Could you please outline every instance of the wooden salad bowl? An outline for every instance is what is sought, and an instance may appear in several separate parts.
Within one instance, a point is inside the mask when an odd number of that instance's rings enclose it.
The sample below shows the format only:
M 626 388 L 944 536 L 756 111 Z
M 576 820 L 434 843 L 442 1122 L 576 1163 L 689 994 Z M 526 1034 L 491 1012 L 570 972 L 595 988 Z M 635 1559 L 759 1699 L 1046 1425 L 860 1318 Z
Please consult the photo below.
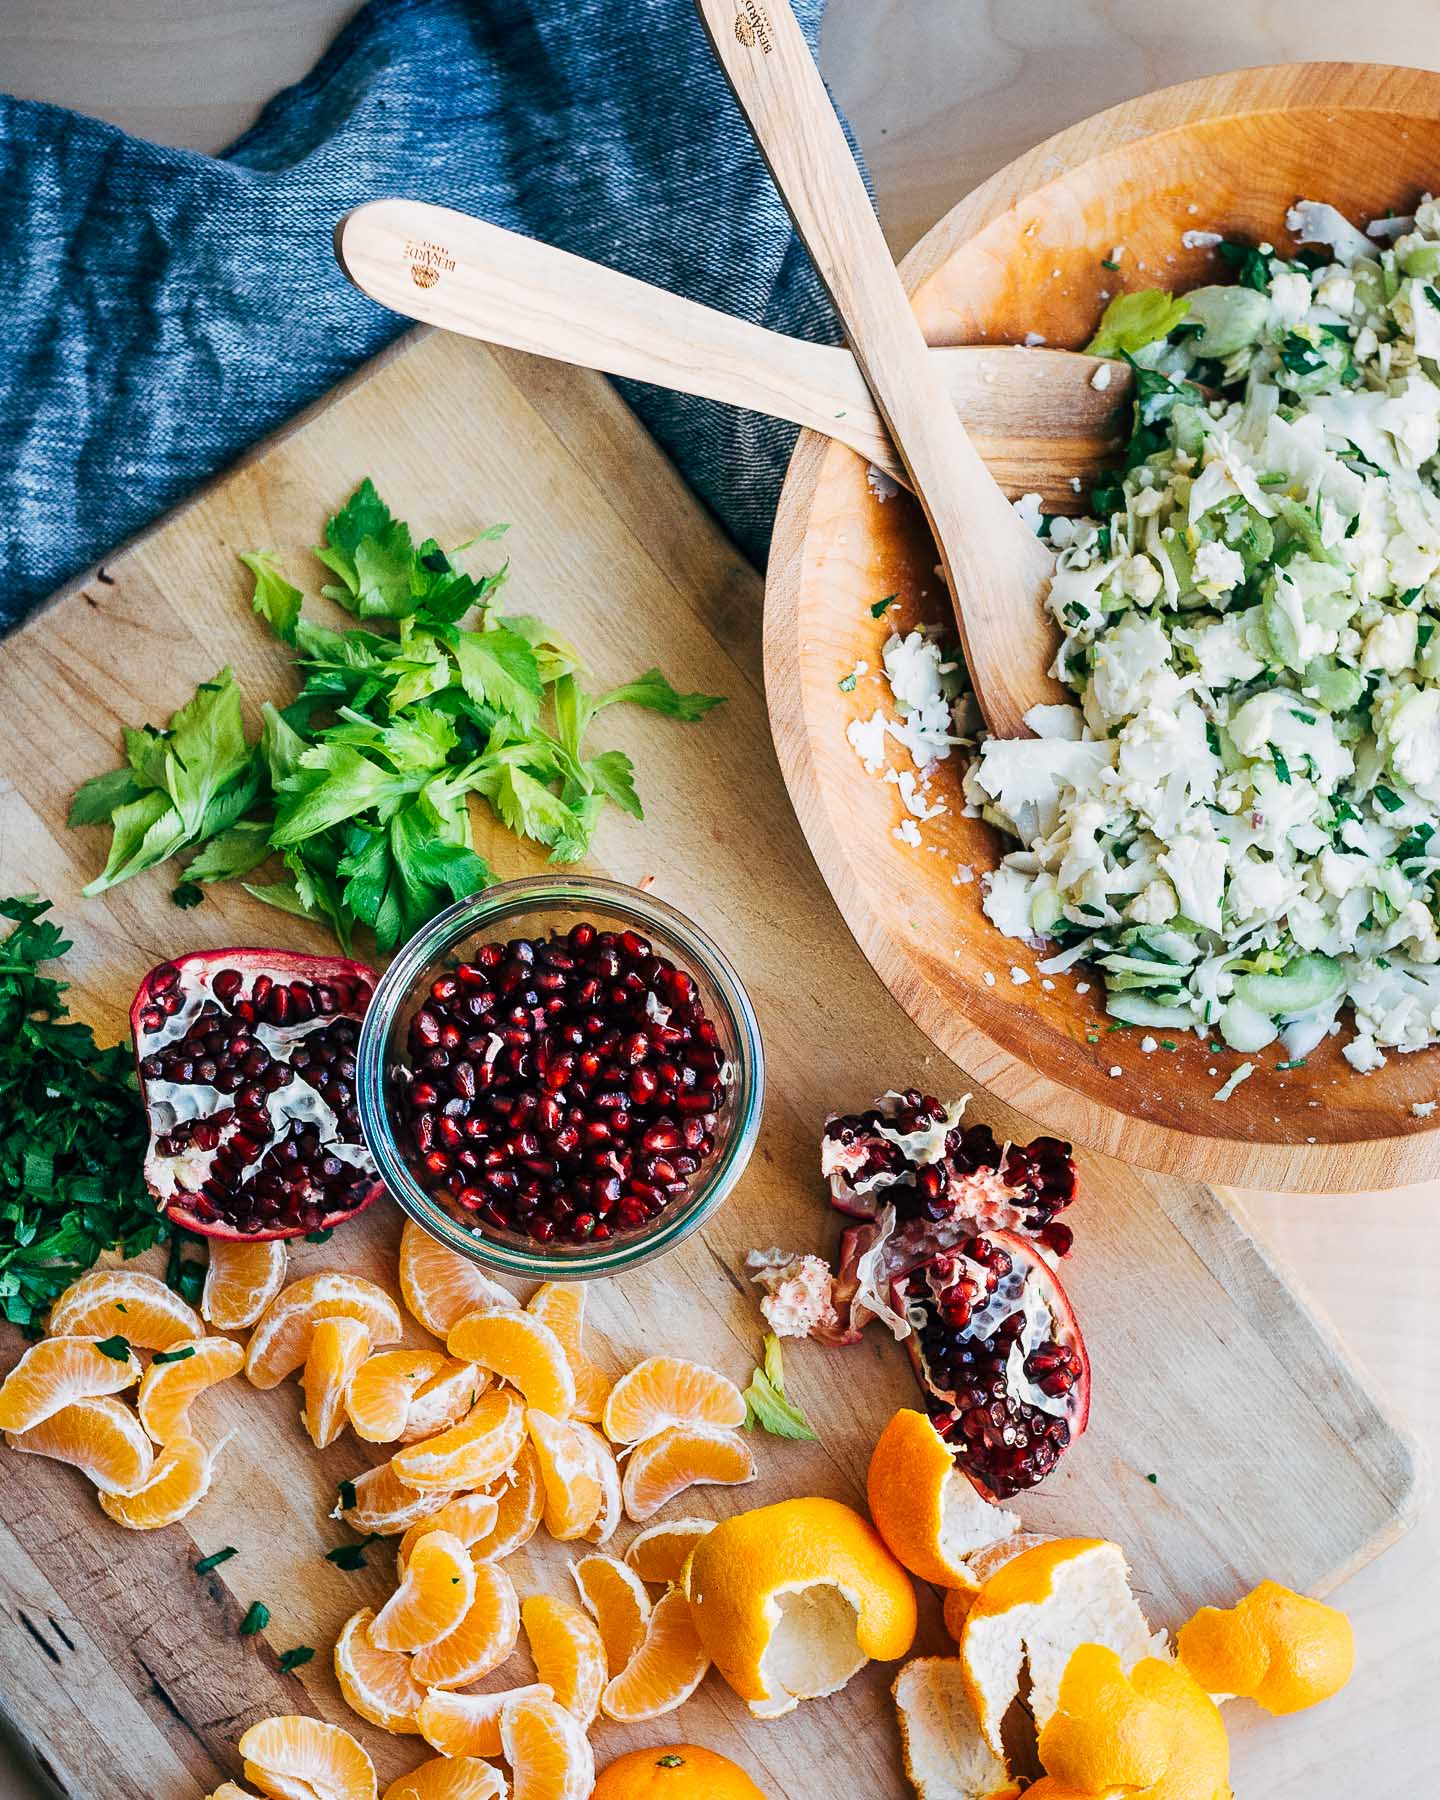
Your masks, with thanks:
M 934 765 L 934 791 L 950 810 L 922 825 L 919 849 L 893 835 L 905 814 L 895 785 L 868 774 L 845 738 L 848 724 L 889 703 L 880 650 L 891 630 L 949 621 L 948 599 L 918 507 L 904 492 L 879 499 L 856 452 L 807 430 L 796 447 L 780 502 L 767 581 L 765 668 L 771 727 L 791 799 L 818 865 L 852 932 L 890 991 L 927 1035 L 981 1084 L 1055 1134 L 1148 1168 L 1230 1184 L 1318 1192 L 1386 1188 L 1440 1174 L 1440 1120 L 1412 1112 L 1440 1096 L 1440 1051 L 1390 1055 L 1383 1070 L 1357 1076 L 1332 1037 L 1299 1068 L 1276 1070 L 1277 1046 L 1253 1057 L 1255 1072 L 1223 1103 L 1213 1096 L 1243 1057 L 1186 1033 L 1166 1035 L 1178 1048 L 1141 1052 L 1141 1028 L 1109 1029 L 1099 974 L 1056 976 L 1047 990 L 1035 966 L 1046 954 L 1000 934 L 981 913 L 979 876 L 1004 853 L 999 833 L 963 814 L 958 760 Z M 930 343 L 1017 342 L 1039 331 L 1052 346 L 1082 347 L 1111 290 L 1149 285 L 1182 289 L 1226 277 L 1214 249 L 1182 245 L 1187 230 L 1290 245 L 1283 216 L 1298 197 L 1330 201 L 1356 221 L 1411 208 L 1422 193 L 1440 186 L 1440 74 L 1372 65 L 1315 63 L 1250 70 L 1190 82 L 1119 105 L 1040 144 L 957 204 L 907 256 L 901 272 Z M 871 608 L 892 593 L 900 598 L 878 619 Z M 872 671 L 841 688 L 859 661 Z M 1119 273 L 1102 264 L 1122 245 Z M 961 864 L 977 878 L 958 886 Z

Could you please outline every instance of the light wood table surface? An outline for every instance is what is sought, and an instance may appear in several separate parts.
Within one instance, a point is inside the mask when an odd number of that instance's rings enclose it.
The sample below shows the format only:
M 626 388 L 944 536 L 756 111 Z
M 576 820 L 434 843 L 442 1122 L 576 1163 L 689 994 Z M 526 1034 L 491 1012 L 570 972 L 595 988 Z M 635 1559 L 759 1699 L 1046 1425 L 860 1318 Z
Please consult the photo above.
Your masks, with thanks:
M 869 158 L 887 234 L 899 254 L 960 194 L 1024 148 L 1063 125 L 1132 94 L 1199 74 L 1270 61 L 1323 58 L 1388 61 L 1440 68 L 1440 5 L 1419 0 L 1211 0 L 1203 7 L 1156 6 L 1152 0 L 832 0 L 823 42 L 825 70 Z M 271 93 L 307 70 L 338 27 L 357 10 L 351 0 L 0 0 L 0 89 L 89 111 L 158 140 L 213 150 L 245 128 Z M 1440 1607 L 1440 1525 L 1432 1505 L 1408 1540 L 1348 1583 L 1341 1595 L 1359 1630 L 1360 1668 L 1345 1698 L 1309 1716 L 1273 1722 L 1240 1705 L 1229 1710 L 1238 1800 L 1344 1800 L 1363 1792 L 1423 1793 L 1433 1781 L 1440 1735 L 1434 1699 L 1440 1667 L 1435 1620 Z M 1247 1192 L 1234 1201 L 1293 1281 L 1308 1293 L 1405 1422 L 1440 1452 L 1440 1192 L 1435 1186 L 1319 1200 Z M 0 1741 L 0 1800 L 30 1800 L 35 1789 Z

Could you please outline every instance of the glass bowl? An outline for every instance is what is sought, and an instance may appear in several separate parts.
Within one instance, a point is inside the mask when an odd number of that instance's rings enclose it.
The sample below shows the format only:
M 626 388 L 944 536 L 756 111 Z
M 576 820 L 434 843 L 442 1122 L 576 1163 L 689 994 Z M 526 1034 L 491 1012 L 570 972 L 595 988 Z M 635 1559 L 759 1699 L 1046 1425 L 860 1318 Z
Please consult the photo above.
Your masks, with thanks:
M 388 1189 L 408 1215 L 447 1247 L 493 1270 L 540 1280 L 584 1279 L 625 1272 L 674 1247 L 716 1213 L 745 1169 L 759 1131 L 764 1085 L 763 1049 L 753 1007 L 733 966 L 709 937 L 675 908 L 635 888 L 605 879 L 576 876 L 544 876 L 505 882 L 454 904 L 401 948 L 381 980 L 363 1023 L 357 1054 L 357 1101 L 362 1132 Z M 404 1060 L 409 1023 L 437 976 L 470 959 L 484 942 L 517 937 L 544 939 L 582 923 L 614 931 L 635 930 L 693 979 L 731 1071 L 716 1123 L 714 1152 L 691 1178 L 687 1193 L 673 1197 L 656 1217 L 600 1241 L 539 1243 L 527 1235 L 462 1223 L 429 1195 L 412 1174 L 401 1147 L 393 1065 Z

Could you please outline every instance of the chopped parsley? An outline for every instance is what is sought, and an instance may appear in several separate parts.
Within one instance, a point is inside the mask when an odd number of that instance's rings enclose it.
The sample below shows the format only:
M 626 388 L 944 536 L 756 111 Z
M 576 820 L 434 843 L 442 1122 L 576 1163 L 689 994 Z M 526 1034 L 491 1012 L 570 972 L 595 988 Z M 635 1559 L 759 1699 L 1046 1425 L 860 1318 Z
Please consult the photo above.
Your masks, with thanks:
M 122 1363 L 128 1362 L 131 1354 L 131 1347 L 127 1338 L 118 1334 L 95 1342 L 94 1348 L 107 1357 Z
M 41 967 L 59 961 L 71 947 L 45 899 L 33 895 L 0 899 L 0 919 L 13 922 L 0 941 L 0 1316 L 34 1336 L 50 1303 L 108 1249 L 131 1257 L 162 1239 L 168 1229 L 145 1185 L 142 1171 L 148 1133 L 128 1045 L 100 1048 L 89 1026 L 68 1017 L 65 982 Z
M 852 671 L 838 682 L 839 691 L 846 693 L 854 692 L 857 684 L 857 674 Z
M 270 1611 L 264 1603 L 257 1601 L 251 1603 L 239 1627 L 240 1636 L 254 1636 L 264 1630 L 270 1621 Z
M 341 1507 L 345 1510 L 354 1509 L 357 1504 L 357 1492 L 353 1481 L 347 1479 L 341 1481 L 338 1485 L 338 1494 Z
M 367 1567 L 367 1560 L 364 1553 L 370 1544 L 381 1540 L 382 1534 L 372 1532 L 358 1543 L 342 1544 L 325 1553 L 325 1559 L 344 1572 L 354 1572 Z
M 315 1654 L 314 1648 L 307 1646 L 296 1646 L 281 1653 L 279 1660 L 279 1669 L 282 1674 L 288 1673 L 312 1660 Z
M 876 619 L 883 617 L 888 610 L 898 599 L 898 594 L 893 593 L 872 604 L 870 608 L 871 616 Z
M 166 1364 L 184 1361 L 195 1355 L 195 1347 L 191 1345 L 185 1345 L 172 1350 L 164 1350 L 156 1351 L 153 1357 L 153 1364 Z
M 1377 800 L 1386 811 L 1393 812 L 1401 809 L 1405 802 L 1389 787 L 1378 783 L 1373 790 Z
M 323 1244 L 329 1241 L 334 1235 L 334 1227 L 304 1233 L 304 1241 L 313 1244 Z
M 239 1553 L 234 1546 L 228 1546 L 199 1559 L 193 1566 L 195 1573 L 202 1575 L 210 1572 Z

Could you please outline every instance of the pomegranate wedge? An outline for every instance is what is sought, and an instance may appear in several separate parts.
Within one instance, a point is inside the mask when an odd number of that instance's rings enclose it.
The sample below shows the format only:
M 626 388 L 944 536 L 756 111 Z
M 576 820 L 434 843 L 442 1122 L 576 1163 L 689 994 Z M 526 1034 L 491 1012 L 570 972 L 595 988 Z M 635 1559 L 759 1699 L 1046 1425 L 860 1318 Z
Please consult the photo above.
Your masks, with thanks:
M 150 1133 L 145 1169 L 147 1184 L 173 1222 L 205 1236 L 229 1239 L 276 1239 L 334 1227 L 370 1205 L 382 1190 L 377 1170 L 362 1140 L 355 1103 L 355 1047 L 376 979 L 370 969 L 348 959 L 299 955 L 271 949 L 239 948 L 195 953 L 157 965 L 142 981 L 130 1014 Z
M 1091 1366 L 1066 1291 L 1034 1242 L 1009 1231 L 972 1235 L 893 1282 L 891 1301 L 912 1328 L 907 1342 L 933 1423 L 952 1449 L 960 1466 L 986 1498 L 999 1501 L 1040 1483 L 1088 1424 Z

